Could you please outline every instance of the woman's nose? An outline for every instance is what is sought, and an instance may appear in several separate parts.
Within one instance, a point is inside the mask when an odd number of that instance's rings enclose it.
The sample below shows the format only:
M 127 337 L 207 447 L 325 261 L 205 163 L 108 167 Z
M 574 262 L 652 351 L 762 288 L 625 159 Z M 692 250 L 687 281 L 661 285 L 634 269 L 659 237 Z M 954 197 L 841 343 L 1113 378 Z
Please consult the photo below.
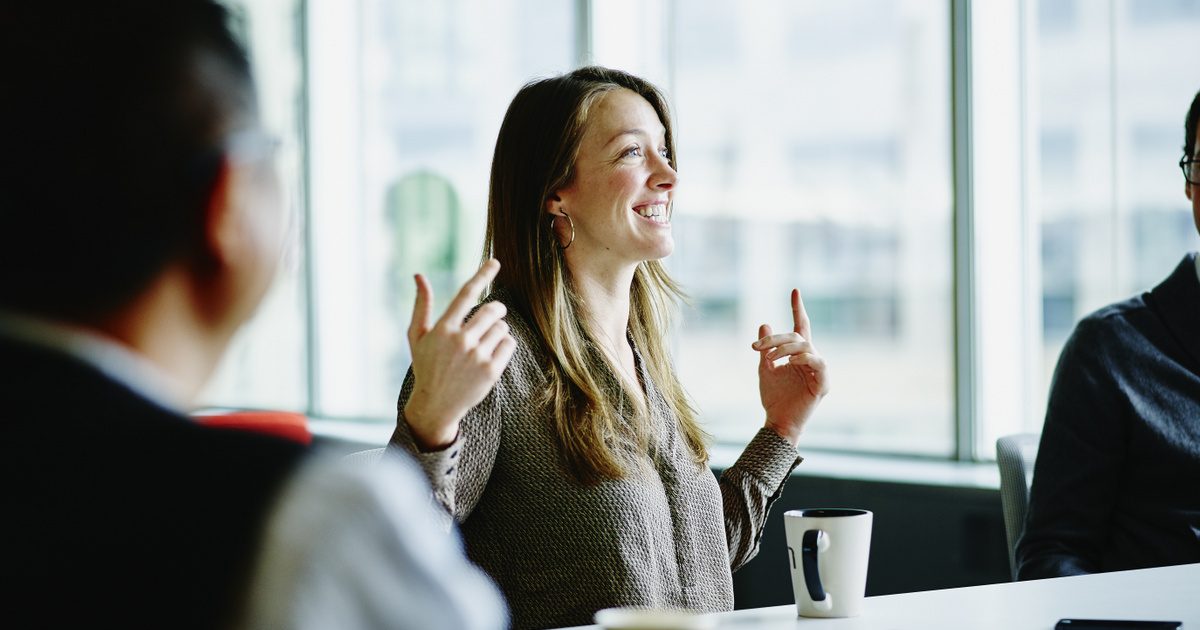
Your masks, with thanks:
M 663 190 L 671 190 L 678 182 L 678 175 L 674 168 L 672 167 L 668 158 L 658 155 L 654 161 L 655 167 L 651 177 L 650 183 L 651 187 Z

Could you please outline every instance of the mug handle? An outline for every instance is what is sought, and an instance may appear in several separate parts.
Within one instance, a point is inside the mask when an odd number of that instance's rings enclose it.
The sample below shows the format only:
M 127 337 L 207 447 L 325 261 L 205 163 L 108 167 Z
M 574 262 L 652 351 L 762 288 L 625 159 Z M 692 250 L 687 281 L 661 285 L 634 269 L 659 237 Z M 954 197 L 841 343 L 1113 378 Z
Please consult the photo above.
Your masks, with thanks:
M 805 530 L 802 538 L 801 557 L 805 582 L 810 598 L 816 608 L 825 612 L 832 608 L 832 596 L 825 592 L 820 577 L 818 567 L 818 553 L 829 548 L 829 535 L 827 531 L 815 530 Z

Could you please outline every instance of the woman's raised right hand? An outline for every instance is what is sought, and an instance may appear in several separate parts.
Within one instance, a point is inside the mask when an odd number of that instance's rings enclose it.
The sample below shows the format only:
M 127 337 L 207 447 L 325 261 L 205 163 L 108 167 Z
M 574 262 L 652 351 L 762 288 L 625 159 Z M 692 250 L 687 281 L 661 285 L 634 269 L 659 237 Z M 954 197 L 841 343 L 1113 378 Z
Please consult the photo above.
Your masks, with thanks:
M 417 294 L 408 334 L 412 357 L 414 388 L 404 408 L 404 415 L 417 446 L 424 451 L 440 450 L 451 444 L 457 437 L 461 420 L 469 410 L 483 400 L 499 378 L 515 350 L 516 344 L 503 319 L 507 310 L 501 302 L 490 302 L 482 306 L 466 321 L 467 315 L 486 285 L 494 278 L 500 267 L 499 261 L 490 258 L 460 290 L 441 318 L 431 325 L 433 293 L 427 279 L 419 274 L 415 276 Z

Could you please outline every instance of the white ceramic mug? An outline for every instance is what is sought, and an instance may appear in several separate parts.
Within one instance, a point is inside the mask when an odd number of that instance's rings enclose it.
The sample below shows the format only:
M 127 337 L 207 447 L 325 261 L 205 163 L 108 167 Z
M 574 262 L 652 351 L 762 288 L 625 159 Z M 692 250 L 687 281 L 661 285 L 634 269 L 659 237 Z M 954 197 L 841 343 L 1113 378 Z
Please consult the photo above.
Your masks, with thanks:
M 807 617 L 852 617 L 860 614 L 864 597 L 870 546 L 873 514 L 867 510 L 836 508 L 792 510 L 784 514 L 793 589 L 799 615 Z

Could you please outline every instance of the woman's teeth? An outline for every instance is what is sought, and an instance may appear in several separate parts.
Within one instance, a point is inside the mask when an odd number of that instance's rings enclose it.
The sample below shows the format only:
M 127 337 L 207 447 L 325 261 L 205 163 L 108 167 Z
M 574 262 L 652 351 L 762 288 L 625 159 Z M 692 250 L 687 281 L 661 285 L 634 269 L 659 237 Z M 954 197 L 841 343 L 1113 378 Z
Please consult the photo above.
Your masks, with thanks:
M 634 211 L 641 216 L 660 224 L 667 224 L 669 221 L 667 213 L 667 208 L 665 204 L 656 204 L 654 205 L 647 205 L 634 208 Z

